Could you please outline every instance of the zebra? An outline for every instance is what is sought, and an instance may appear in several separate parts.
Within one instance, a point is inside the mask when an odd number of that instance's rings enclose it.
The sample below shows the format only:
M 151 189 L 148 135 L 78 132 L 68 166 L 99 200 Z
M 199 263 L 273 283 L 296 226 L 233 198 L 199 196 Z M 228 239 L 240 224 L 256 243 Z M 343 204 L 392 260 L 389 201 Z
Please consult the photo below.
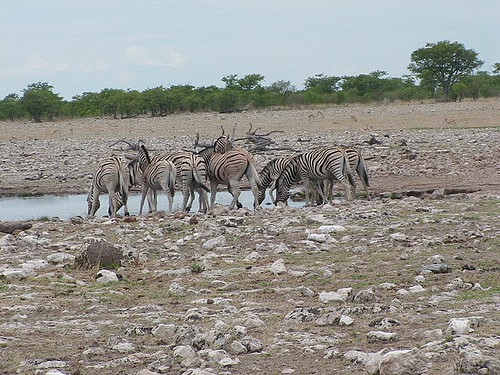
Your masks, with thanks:
M 157 210 L 157 201 L 156 190 L 162 190 L 166 193 L 168 200 L 168 212 L 172 212 L 173 201 L 173 197 L 175 193 L 174 187 L 176 176 L 176 168 L 173 162 L 168 160 L 156 160 L 152 161 L 147 150 L 142 144 L 139 153 L 139 163 L 142 173 L 142 193 L 139 212 L 141 216 L 145 199 L 149 189 L 153 190 L 153 195 L 151 211 L 154 212 Z
M 351 146 L 340 146 L 344 152 L 349 164 L 349 166 L 351 171 L 356 171 L 361 181 L 364 190 L 368 200 L 371 200 L 371 198 L 368 190 L 369 184 L 367 171 L 364 162 L 361 152 L 357 147 Z M 325 194 L 331 199 L 333 195 L 333 184 L 326 183 L 324 187 Z M 354 199 L 356 192 L 356 185 L 353 180 L 351 184 L 351 194 Z
M 100 205 L 99 201 L 99 197 L 102 192 L 108 193 L 109 197 L 109 207 L 108 211 L 110 216 L 114 217 L 123 204 L 125 215 L 129 215 L 127 204 L 129 186 L 136 183 L 137 175 L 137 161 L 124 162 L 118 156 L 111 156 L 98 164 L 94 173 L 91 188 L 87 196 L 88 210 L 88 216 L 93 217 Z
M 253 160 L 252 154 L 243 148 L 237 148 L 231 149 L 223 153 L 215 152 L 214 146 L 203 149 L 198 153 L 205 161 L 208 167 L 208 173 L 211 187 L 210 208 L 214 207 L 218 184 L 224 184 L 228 186 L 228 190 L 233 197 L 232 201 L 229 205 L 229 209 L 233 209 L 236 204 L 239 203 L 238 199 L 240 194 L 239 183 L 244 174 L 247 178 L 254 196 L 254 210 L 259 206 L 258 199 L 258 191 L 261 185 L 260 179 Z
M 352 171 L 356 171 L 360 179 L 368 200 L 372 200 L 368 190 L 369 184 L 368 176 L 363 157 L 359 148 L 352 146 L 342 147 L 345 153 L 351 169 Z M 353 197 L 357 188 L 353 184 Z
M 113 194 L 113 198 L 115 201 L 115 206 L 117 211 L 121 209 L 120 208 L 124 206 L 124 200 L 122 195 L 119 191 L 115 191 Z M 91 188 L 87 196 L 88 207 L 92 207 L 93 199 L 93 188 L 94 190 L 93 184 L 91 184 Z M 100 201 L 98 198 L 96 206 L 96 212 L 99 210 L 100 206 Z M 108 207 L 108 215 L 112 216 L 111 208 L 112 207 Z M 126 212 L 125 214 L 127 216 L 128 216 Z
M 199 196 L 199 212 L 208 212 L 209 204 L 207 192 L 210 192 L 209 188 L 206 187 L 205 183 L 208 179 L 206 163 L 202 157 L 194 153 L 191 153 L 192 162 L 193 168 L 193 180 L 190 186 L 190 198 L 185 210 L 189 212 L 190 211 L 195 198 L 195 190 Z
M 173 162 L 176 168 L 176 182 L 179 190 L 182 192 L 183 196 L 182 211 L 189 211 L 192 203 L 188 204 L 191 198 L 191 192 L 197 190 L 202 198 L 204 194 L 199 191 L 203 190 L 208 193 L 210 190 L 206 183 L 206 173 L 204 177 L 199 168 L 205 168 L 195 156 L 192 152 L 186 151 L 179 151 L 170 154 L 158 156 L 153 158 L 155 160 L 165 160 Z
M 267 188 L 270 187 L 270 195 L 273 202 L 274 198 L 272 191 L 275 190 L 275 184 L 276 180 L 280 175 L 290 160 L 290 157 L 278 157 L 268 162 L 259 173 L 259 177 L 261 182 L 261 186 L 258 192 L 258 203 L 260 204 L 264 201 Z
M 292 184 L 303 179 L 306 185 L 306 206 L 311 201 L 310 196 L 310 184 L 314 181 L 318 187 L 321 180 L 338 180 L 345 186 L 346 192 L 346 200 L 352 200 L 351 187 L 353 180 L 348 161 L 342 149 L 337 147 L 332 147 L 325 149 L 319 149 L 309 152 L 301 154 L 292 158 L 276 181 L 276 198 L 274 203 L 282 202 L 285 203 L 289 196 L 289 190 Z M 325 202 L 329 201 L 325 195 L 322 188 L 317 190 Z
M 229 136 L 221 136 L 215 140 L 213 146 L 214 152 L 219 153 L 223 153 L 230 150 L 234 149 L 233 143 L 229 140 Z

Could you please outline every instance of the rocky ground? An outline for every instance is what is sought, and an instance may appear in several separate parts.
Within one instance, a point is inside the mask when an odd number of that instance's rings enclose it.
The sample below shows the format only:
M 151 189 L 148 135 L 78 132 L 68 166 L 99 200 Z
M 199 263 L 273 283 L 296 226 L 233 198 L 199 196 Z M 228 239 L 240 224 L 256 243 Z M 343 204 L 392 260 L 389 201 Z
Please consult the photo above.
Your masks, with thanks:
M 0 196 L 84 192 L 89 186 L 94 162 L 104 155 L 130 153 L 110 144 L 122 139 L 132 142 L 142 139 L 156 152 L 192 147 L 196 131 L 207 141 L 219 135 L 221 126 L 241 137 L 250 123 L 262 133 L 273 131 L 274 148 L 291 149 L 255 154 L 259 169 L 272 157 L 327 144 L 354 144 L 361 147 L 367 161 L 373 198 L 345 202 L 341 196 L 332 204 L 319 207 L 228 211 L 220 205 L 211 214 L 185 213 L 113 219 L 107 218 L 33 221 L 30 229 L 0 236 L 0 374 L 373 374 L 500 374 L 500 312 L 499 261 L 500 250 L 499 101 L 340 107 L 287 111 L 181 115 L 158 119 L 96 119 L 37 124 L 25 123 L 0 123 L 0 143 L 2 147 Z M 97 241 L 107 241 L 124 259 L 107 265 L 107 271 L 77 267 L 79 258 Z

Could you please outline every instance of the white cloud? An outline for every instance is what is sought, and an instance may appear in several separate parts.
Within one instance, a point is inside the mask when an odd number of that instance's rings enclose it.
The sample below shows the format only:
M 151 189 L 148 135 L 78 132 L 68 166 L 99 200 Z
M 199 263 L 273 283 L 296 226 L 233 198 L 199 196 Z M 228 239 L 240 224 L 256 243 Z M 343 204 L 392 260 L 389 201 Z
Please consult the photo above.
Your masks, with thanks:
M 46 72 L 67 73 L 89 73 L 104 70 L 108 68 L 108 64 L 100 61 L 95 63 L 83 63 L 79 62 L 75 64 L 68 62 L 53 62 L 46 59 L 36 52 L 28 56 L 25 63 L 17 67 L 12 67 L 0 70 L 0 76 L 27 74 L 38 74 Z
M 33 53 L 35 54 L 30 55 L 27 63 L 22 66 L 21 70 L 27 72 L 38 71 L 42 70 L 60 72 L 66 72 L 72 69 L 70 63 L 56 63 L 50 62 L 46 60 L 38 53 Z
M 168 48 L 155 54 L 149 53 L 139 46 L 128 47 L 125 53 L 126 63 L 129 65 L 135 65 L 140 66 L 180 68 L 186 60 L 186 56 L 179 53 L 171 48 Z

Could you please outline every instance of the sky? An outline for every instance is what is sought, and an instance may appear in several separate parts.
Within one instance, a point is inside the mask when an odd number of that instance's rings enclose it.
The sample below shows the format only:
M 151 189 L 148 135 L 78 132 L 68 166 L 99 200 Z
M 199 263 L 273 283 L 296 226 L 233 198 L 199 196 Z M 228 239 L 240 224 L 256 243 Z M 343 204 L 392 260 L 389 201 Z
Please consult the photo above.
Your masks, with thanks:
M 378 70 L 386 71 L 390 77 L 400 77 L 410 73 L 407 69 L 412 52 L 430 43 L 446 40 L 462 43 L 466 48 L 475 50 L 484 64 L 482 70 L 491 71 L 492 64 L 500 62 L 500 1 L 496 0 L 308 0 L 199 0 L 23 0 L 15 1 L 1 0 L 0 39 L 0 100 L 10 93 L 20 94 L 31 83 L 48 82 L 66 100 L 86 92 L 99 92 L 105 88 L 141 90 L 160 86 L 183 85 L 225 87 L 222 78 L 233 74 L 241 78 L 248 74 L 261 74 L 265 78 L 262 84 L 266 86 L 280 80 L 289 81 L 298 89 L 302 89 L 305 80 L 318 74 L 337 76 L 366 74 Z

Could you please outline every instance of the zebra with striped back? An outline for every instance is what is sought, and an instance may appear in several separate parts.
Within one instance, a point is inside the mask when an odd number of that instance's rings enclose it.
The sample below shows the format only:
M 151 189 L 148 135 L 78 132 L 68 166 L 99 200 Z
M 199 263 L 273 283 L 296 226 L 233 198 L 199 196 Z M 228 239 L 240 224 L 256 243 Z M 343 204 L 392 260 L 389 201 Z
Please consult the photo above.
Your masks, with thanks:
M 259 177 L 261 182 L 261 186 L 258 192 L 258 203 L 261 204 L 264 200 L 266 191 L 269 186 L 270 189 L 270 196 L 273 202 L 274 202 L 273 190 L 275 190 L 275 183 L 277 179 L 280 175 L 290 160 L 290 157 L 277 157 L 268 162 L 259 173 Z
M 142 215 L 143 206 L 147 194 L 150 189 L 153 191 L 153 195 L 151 211 L 154 212 L 157 210 L 157 190 L 163 190 L 167 196 L 168 202 L 168 212 L 172 212 L 173 202 L 173 197 L 175 193 L 174 187 L 176 176 L 176 168 L 173 162 L 166 160 L 156 160 L 152 161 L 147 150 L 144 145 L 141 145 L 139 153 L 139 163 L 142 174 L 142 193 L 139 212 L 139 215 Z
M 210 190 L 206 183 L 206 174 L 204 177 L 199 169 L 205 167 L 199 164 L 199 160 L 195 159 L 193 153 L 188 151 L 179 151 L 170 154 L 158 156 L 153 160 L 165 160 L 173 162 L 176 168 L 176 185 L 183 195 L 182 211 L 189 211 L 192 201 L 189 205 L 189 201 L 191 198 L 191 192 L 196 190 L 203 196 L 199 189 L 209 192 Z
M 306 205 L 311 203 L 310 190 L 311 192 L 310 184 L 315 183 L 318 187 L 321 180 L 339 181 L 344 185 L 346 192 L 346 199 L 351 201 L 351 186 L 353 183 L 351 171 L 345 154 L 342 149 L 335 147 L 324 149 L 319 149 L 309 152 L 301 154 L 292 158 L 279 177 L 276 181 L 276 198 L 274 203 L 283 202 L 285 204 L 289 196 L 289 190 L 292 184 L 297 182 L 303 180 L 306 186 Z M 329 202 L 322 189 L 318 189 L 318 193 L 322 196 L 323 202 Z
M 88 210 L 88 216 L 93 217 L 100 205 L 99 197 L 102 192 L 108 193 L 109 199 L 109 207 L 108 211 L 111 217 L 115 217 L 117 212 L 123 204 L 125 215 L 129 215 L 127 204 L 128 194 L 129 187 L 136 181 L 137 161 L 125 162 L 116 156 L 111 156 L 98 164 L 94 173 L 91 188 L 87 196 Z
M 258 191 L 261 185 L 258 173 L 255 167 L 251 153 L 242 148 L 237 148 L 231 149 L 223 153 L 215 152 L 214 146 L 202 150 L 197 154 L 202 157 L 207 165 L 211 188 L 210 204 L 210 208 L 214 207 L 218 184 L 224 184 L 228 186 L 228 190 L 233 197 L 232 201 L 229 205 L 229 209 L 233 209 L 239 202 L 238 199 L 240 194 L 239 183 L 243 176 L 247 176 L 254 198 L 254 210 L 259 206 L 258 199 Z

